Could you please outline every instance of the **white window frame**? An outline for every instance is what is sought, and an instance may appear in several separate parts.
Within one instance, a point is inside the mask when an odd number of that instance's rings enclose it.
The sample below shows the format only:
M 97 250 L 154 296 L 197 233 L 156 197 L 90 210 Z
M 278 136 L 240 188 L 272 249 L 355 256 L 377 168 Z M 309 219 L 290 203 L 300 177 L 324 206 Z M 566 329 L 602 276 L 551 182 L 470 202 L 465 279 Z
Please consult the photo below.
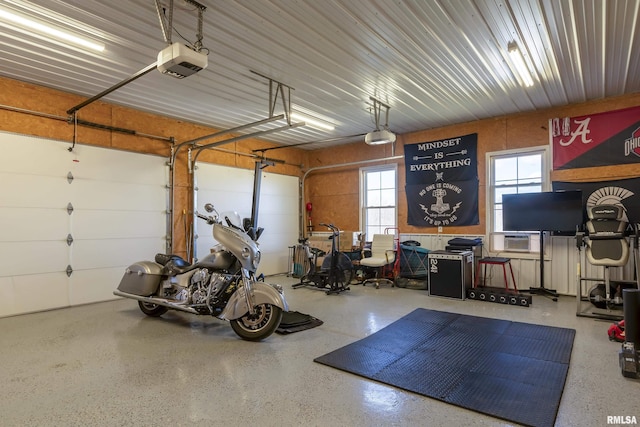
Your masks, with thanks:
M 498 232 L 494 231 L 495 202 L 494 198 L 495 186 L 494 162 L 496 158 L 523 156 L 530 155 L 536 153 L 542 153 L 542 159 L 541 192 L 550 191 L 551 187 L 550 170 L 550 149 L 548 145 L 492 152 L 487 152 L 485 157 L 487 189 L 486 192 L 486 233 L 489 238 L 489 251 L 493 253 L 510 253 L 503 249 L 504 245 L 504 236 L 509 232 Z M 530 237 L 531 246 L 529 251 L 524 253 L 513 253 L 513 257 L 517 256 L 522 258 L 535 257 L 539 257 L 540 251 L 540 238 L 539 233 L 528 233 Z M 545 245 L 545 256 L 550 249 L 550 245 Z
M 397 164 L 389 164 L 387 165 L 383 165 L 360 168 L 360 228 L 364 234 L 367 232 L 367 216 L 366 195 L 367 191 L 366 184 L 366 179 L 367 173 L 393 170 L 395 175 L 394 190 L 394 206 L 380 206 L 378 207 L 394 208 L 394 227 L 398 227 L 398 169 Z M 365 235 L 365 239 L 370 242 L 373 238 L 373 236 Z

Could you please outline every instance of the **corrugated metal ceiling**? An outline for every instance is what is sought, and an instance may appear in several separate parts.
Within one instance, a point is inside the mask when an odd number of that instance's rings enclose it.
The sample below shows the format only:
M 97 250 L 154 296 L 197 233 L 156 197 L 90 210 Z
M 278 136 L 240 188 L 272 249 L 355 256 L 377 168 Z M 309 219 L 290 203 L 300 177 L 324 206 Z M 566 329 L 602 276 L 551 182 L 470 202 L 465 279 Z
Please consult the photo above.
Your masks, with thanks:
M 291 92 L 292 109 L 336 125 L 334 131 L 326 131 L 307 126 L 269 135 L 266 140 L 289 145 L 366 133 L 374 129 L 370 97 L 374 97 L 389 105 L 389 128 L 398 134 L 512 113 L 523 112 L 640 91 L 640 0 L 405 0 L 199 0 L 204 7 L 203 44 L 209 51 L 209 66 L 204 70 L 181 81 L 154 71 L 105 96 L 106 101 L 222 129 L 231 128 L 268 117 L 269 107 L 268 77 L 296 89 Z M 43 19 L 106 44 L 106 50 L 99 54 L 72 47 L 0 20 L 0 75 L 91 97 L 121 82 L 156 61 L 158 52 L 166 46 L 153 0 L 0 0 L 0 8 Z M 195 41 L 197 14 L 187 1 L 174 0 L 172 41 Z M 517 42 L 533 75 L 534 86 L 522 87 L 506 50 L 510 41 Z M 309 149 L 356 141 L 352 138 L 302 145 Z M 282 122 L 253 129 L 258 130 L 286 124 Z M 279 98 L 275 114 L 284 112 Z

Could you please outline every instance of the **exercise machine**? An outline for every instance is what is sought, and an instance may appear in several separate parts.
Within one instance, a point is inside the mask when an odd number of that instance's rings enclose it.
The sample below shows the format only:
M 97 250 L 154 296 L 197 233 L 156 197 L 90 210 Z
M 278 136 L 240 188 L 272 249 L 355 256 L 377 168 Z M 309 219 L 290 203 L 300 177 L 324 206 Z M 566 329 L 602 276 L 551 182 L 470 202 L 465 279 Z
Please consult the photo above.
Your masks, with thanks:
M 300 282 L 291 286 L 294 288 L 305 286 L 309 286 L 325 290 L 328 295 L 333 294 L 338 294 L 344 291 L 350 290 L 349 285 L 353 278 L 353 264 L 351 259 L 344 253 L 338 250 L 339 246 L 340 232 L 339 228 L 332 224 L 321 223 L 320 225 L 325 226 L 331 230 L 331 252 L 326 254 L 320 249 L 311 247 L 307 239 L 301 239 L 300 243 L 308 261 L 304 263 L 307 270 L 302 277 Z M 321 266 L 318 270 L 318 257 L 324 256 Z
M 586 233 L 582 232 L 576 233 L 576 245 L 579 252 L 579 263 L 577 267 L 577 316 L 614 320 L 622 320 L 623 290 L 629 288 L 639 288 L 638 261 L 638 231 L 636 225 L 630 225 L 625 214 L 624 207 L 617 205 L 595 205 L 587 208 Z M 611 267 L 625 267 L 632 253 L 635 270 L 635 280 L 611 280 Z M 585 259 L 591 265 L 603 267 L 603 278 L 583 277 L 582 272 Z M 586 282 L 599 282 L 587 292 L 584 286 Z M 585 245 L 585 252 L 581 250 Z M 585 302 L 590 303 L 585 306 Z

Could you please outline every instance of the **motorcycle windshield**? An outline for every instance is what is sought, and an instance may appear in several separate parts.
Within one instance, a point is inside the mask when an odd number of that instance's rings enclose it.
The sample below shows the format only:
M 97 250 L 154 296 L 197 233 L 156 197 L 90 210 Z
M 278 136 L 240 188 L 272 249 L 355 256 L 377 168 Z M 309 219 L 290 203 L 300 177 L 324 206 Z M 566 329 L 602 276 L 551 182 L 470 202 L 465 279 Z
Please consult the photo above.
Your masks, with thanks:
M 228 225 L 227 219 L 235 226 L 240 228 L 244 230 L 242 219 L 238 213 L 239 212 L 233 211 L 227 211 L 220 213 L 220 218 L 222 222 L 225 226 Z

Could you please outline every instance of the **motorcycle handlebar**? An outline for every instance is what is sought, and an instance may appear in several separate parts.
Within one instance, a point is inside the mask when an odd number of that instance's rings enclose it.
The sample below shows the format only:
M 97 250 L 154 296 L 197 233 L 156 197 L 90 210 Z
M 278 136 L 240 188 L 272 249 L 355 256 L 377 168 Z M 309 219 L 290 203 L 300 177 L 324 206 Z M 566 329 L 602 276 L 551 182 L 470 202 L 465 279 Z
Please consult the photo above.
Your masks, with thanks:
M 332 232 L 336 233 L 340 231 L 339 228 L 332 224 L 321 223 L 318 225 L 324 226 L 332 230 Z
M 196 216 L 199 218 L 204 220 L 210 225 L 214 224 L 215 222 L 214 218 L 210 216 L 206 216 L 196 212 Z

